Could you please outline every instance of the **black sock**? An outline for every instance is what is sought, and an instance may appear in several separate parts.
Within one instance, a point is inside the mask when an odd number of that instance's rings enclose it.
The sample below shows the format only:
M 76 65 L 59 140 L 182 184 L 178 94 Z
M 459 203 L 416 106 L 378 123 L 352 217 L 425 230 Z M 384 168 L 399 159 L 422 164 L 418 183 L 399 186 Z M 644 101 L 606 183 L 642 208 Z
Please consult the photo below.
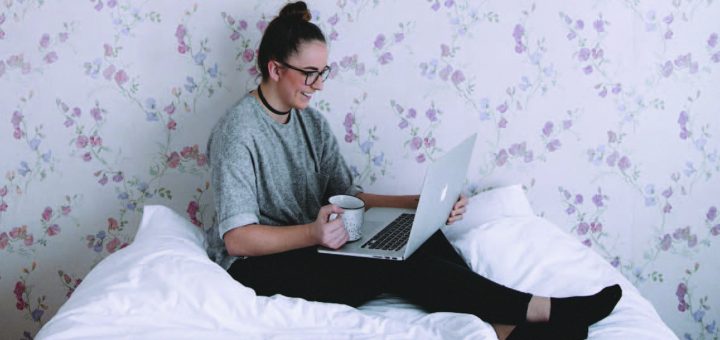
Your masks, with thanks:
M 551 298 L 550 317 L 550 323 L 561 325 L 580 325 L 589 326 L 608 316 L 612 311 L 622 295 L 622 291 L 619 285 L 616 284 L 608 287 L 593 295 L 562 298 Z
M 525 322 L 516 326 L 506 340 L 544 340 L 548 339 L 557 340 L 579 340 L 586 339 L 588 334 L 588 330 L 587 326 L 575 325 L 564 325 L 562 326 L 549 323 L 535 323 Z

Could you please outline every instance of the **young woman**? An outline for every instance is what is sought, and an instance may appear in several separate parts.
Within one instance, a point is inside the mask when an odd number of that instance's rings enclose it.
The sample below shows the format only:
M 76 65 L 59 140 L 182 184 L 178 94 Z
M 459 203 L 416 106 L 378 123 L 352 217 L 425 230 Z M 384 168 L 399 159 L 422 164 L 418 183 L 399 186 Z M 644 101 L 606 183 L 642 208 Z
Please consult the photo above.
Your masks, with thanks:
M 337 141 L 325 118 L 309 106 L 312 96 L 322 89 L 329 73 L 327 44 L 320 29 L 310 21 L 310 14 L 304 2 L 287 4 L 266 28 L 259 47 L 258 64 L 262 74 L 262 81 L 256 90 L 247 95 L 217 123 L 210 136 L 208 150 L 218 221 L 211 232 L 210 255 L 238 281 L 261 295 L 281 294 L 316 301 L 339 303 L 358 306 L 382 293 L 391 293 L 405 298 L 428 310 L 471 313 L 492 324 L 500 338 L 552 338 L 571 339 L 586 337 L 588 326 L 607 316 L 613 309 L 622 294 L 618 285 L 608 287 L 595 295 L 560 299 L 534 296 L 499 285 L 473 272 L 456 252 L 441 232 L 437 232 L 407 261 L 398 262 L 319 254 L 315 248 L 320 245 L 336 249 L 348 241 L 348 235 L 339 218 L 328 222 L 330 214 L 343 212 L 339 207 L 327 204 L 328 198 L 338 194 L 354 195 L 365 201 L 367 207 L 417 208 L 419 196 L 391 196 L 366 193 L 356 184 L 339 150 Z M 463 196 L 456 202 L 448 219 L 448 225 L 462 218 L 468 200 Z

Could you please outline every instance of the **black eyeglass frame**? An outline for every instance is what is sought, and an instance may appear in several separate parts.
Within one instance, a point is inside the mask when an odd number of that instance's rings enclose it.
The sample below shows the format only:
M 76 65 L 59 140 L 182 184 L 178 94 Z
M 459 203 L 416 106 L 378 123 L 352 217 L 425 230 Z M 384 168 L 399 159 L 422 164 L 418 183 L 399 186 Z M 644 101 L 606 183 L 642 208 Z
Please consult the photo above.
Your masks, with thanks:
M 297 71 L 303 73 L 306 77 L 305 81 L 305 85 L 310 86 L 314 84 L 322 77 L 323 81 L 327 80 L 328 77 L 332 69 L 329 65 L 324 67 L 322 70 L 307 70 L 296 67 L 282 61 L 277 61 L 280 65 Z M 310 77 L 314 77 L 314 81 L 310 82 Z

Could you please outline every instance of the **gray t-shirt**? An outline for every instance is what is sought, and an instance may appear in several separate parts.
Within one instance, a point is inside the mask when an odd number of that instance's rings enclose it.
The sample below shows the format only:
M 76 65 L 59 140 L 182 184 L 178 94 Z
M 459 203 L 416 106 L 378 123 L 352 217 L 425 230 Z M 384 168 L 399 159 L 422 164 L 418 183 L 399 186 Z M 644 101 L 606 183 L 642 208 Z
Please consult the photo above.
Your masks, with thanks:
M 227 255 L 222 236 L 230 230 L 252 224 L 283 226 L 305 224 L 315 220 L 321 206 L 328 204 L 328 197 L 339 194 L 357 195 L 363 189 L 352 182 L 353 178 L 339 150 L 337 141 L 324 117 L 314 109 L 292 110 L 287 124 L 278 123 L 271 118 L 253 96 L 247 95 L 216 124 L 211 133 L 208 144 L 208 157 L 211 170 L 211 180 L 218 220 L 208 232 L 208 255 L 217 263 L 226 269 L 238 258 Z

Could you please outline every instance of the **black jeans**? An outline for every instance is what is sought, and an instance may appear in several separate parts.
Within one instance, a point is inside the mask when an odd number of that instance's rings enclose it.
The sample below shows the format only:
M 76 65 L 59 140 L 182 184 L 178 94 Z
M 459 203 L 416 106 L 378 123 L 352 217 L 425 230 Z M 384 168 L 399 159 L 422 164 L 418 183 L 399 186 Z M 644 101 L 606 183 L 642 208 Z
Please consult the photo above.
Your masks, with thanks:
M 514 290 L 491 281 L 472 271 L 454 249 L 442 232 L 438 231 L 406 261 L 392 261 L 334 255 L 319 254 L 314 247 L 301 249 L 278 254 L 236 260 L 228 270 L 229 274 L 242 284 L 255 290 L 258 295 L 270 296 L 276 294 L 316 301 L 346 304 L 356 307 L 383 293 L 390 293 L 404 298 L 431 312 L 457 312 L 474 314 L 489 323 L 518 324 L 526 320 L 527 307 L 532 295 Z

